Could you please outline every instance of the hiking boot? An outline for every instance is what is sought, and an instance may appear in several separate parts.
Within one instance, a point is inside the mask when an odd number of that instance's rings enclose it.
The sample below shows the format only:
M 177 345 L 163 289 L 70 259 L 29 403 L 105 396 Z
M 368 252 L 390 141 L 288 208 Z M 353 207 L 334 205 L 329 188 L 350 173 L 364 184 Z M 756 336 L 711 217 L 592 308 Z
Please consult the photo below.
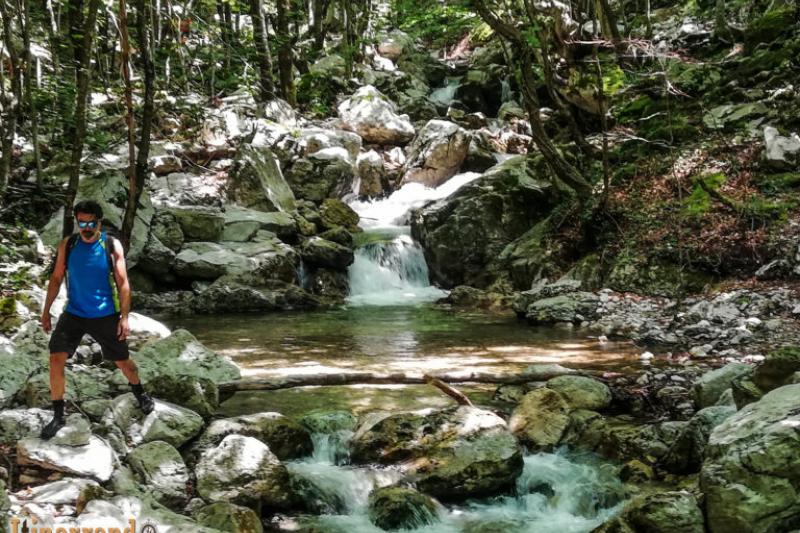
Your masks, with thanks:
M 66 425 L 64 417 L 54 416 L 52 420 L 42 429 L 40 434 L 40 438 L 44 440 L 48 440 L 56 435 L 59 430 Z
M 154 401 L 150 395 L 146 393 L 143 393 L 137 397 L 140 408 L 144 414 L 150 414 L 154 409 Z

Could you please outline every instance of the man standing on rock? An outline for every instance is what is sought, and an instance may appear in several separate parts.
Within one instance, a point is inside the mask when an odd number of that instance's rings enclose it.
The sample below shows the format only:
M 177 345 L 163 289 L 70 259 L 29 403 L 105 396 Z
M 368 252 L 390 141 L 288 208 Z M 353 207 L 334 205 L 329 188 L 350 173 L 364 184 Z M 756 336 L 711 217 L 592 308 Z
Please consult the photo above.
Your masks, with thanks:
M 104 358 L 112 360 L 127 378 L 143 412 L 150 413 L 154 407 L 153 399 L 143 390 L 135 363 L 130 357 L 126 340 L 129 333 L 128 317 L 130 305 L 130 290 L 122 244 L 101 230 L 102 208 L 95 201 L 84 201 L 75 205 L 74 212 L 79 232 L 62 240 L 58 248 L 54 270 L 49 282 L 41 323 L 45 333 L 51 330 L 50 308 L 59 292 L 62 281 L 66 279 L 68 302 L 58 321 L 49 343 L 50 387 L 54 417 L 42 430 L 41 439 L 48 439 L 54 436 L 64 424 L 65 363 L 72 356 L 85 334 L 89 334 L 101 347 Z

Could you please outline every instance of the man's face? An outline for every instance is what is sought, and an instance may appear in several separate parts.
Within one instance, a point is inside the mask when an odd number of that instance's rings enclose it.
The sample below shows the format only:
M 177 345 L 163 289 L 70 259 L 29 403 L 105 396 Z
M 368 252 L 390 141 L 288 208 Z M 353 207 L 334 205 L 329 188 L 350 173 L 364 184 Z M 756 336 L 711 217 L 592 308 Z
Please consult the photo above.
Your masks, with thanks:
M 76 217 L 78 227 L 81 238 L 86 242 L 90 242 L 96 239 L 100 232 L 101 221 L 96 219 L 94 215 L 79 212 Z

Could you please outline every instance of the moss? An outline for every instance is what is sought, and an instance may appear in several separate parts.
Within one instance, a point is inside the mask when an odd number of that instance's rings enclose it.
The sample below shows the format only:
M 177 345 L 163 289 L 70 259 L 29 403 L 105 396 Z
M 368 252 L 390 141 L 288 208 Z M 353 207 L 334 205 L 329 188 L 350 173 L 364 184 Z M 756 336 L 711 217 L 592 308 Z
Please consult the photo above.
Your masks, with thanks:
M 764 13 L 761 17 L 757 18 L 750 23 L 745 32 L 745 44 L 747 49 L 751 50 L 761 43 L 769 43 L 774 41 L 784 33 L 793 28 L 796 21 L 797 11 L 797 6 L 792 3 L 774 8 Z
M 761 176 L 757 179 L 757 183 L 761 191 L 766 194 L 774 194 L 788 191 L 791 189 L 800 187 L 800 172 L 790 172 L 786 173 L 772 174 Z
M 726 180 L 725 174 L 720 173 L 717 173 L 709 175 L 696 177 L 693 180 L 695 184 L 691 194 L 684 201 L 684 212 L 690 216 L 698 216 L 707 213 L 711 207 L 711 199 L 704 186 L 713 190 L 717 190 Z M 701 186 L 700 180 L 703 182 Z

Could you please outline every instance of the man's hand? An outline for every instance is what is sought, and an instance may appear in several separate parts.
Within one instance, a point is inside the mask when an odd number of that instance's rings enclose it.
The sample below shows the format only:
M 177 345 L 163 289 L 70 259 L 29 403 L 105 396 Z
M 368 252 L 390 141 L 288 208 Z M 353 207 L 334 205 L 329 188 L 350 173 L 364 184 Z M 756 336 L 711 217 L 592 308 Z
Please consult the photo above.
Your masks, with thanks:
M 40 320 L 42 328 L 45 333 L 49 333 L 52 329 L 51 318 L 49 310 L 42 312 Z
M 122 341 L 126 340 L 130 332 L 130 328 L 128 322 L 128 316 L 122 316 L 119 321 L 117 330 L 118 340 Z

